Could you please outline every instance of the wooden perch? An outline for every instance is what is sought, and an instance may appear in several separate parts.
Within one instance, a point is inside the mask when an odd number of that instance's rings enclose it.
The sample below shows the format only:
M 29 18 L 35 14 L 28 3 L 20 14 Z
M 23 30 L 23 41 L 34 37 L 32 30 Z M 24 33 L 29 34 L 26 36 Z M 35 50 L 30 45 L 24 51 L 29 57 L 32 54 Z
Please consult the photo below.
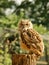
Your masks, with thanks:
M 35 60 L 34 55 L 26 54 L 12 54 L 12 65 L 36 65 L 36 58 Z

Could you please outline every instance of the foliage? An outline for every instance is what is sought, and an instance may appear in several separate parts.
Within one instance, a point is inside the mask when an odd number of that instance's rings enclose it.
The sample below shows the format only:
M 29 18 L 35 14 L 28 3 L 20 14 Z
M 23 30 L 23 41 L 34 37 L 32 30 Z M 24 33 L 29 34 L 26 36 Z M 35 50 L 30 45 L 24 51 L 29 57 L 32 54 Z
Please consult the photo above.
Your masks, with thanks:
M 21 13 L 18 17 L 16 14 L 13 14 L 9 15 L 9 16 L 5 18 L 5 17 L 0 18 L 0 27 L 5 27 L 12 28 L 16 28 L 17 24 L 20 19 L 22 19 L 23 15 L 23 13 L 21 16 Z
M 35 30 L 36 30 L 41 34 L 45 34 L 49 35 L 49 32 L 45 26 L 41 26 L 43 25 L 41 24 L 38 26 L 37 24 L 33 24 L 35 25 L 33 26 Z
M 47 27 L 48 29 L 49 27 L 49 0 L 32 0 L 34 1 L 24 0 L 25 1 L 22 0 L 22 2 L 19 6 L 15 1 L 16 0 L 9 0 L 11 1 L 7 0 L 1 0 L 0 3 L 0 18 L 2 16 L 6 17 L 5 11 L 7 10 L 5 9 L 9 9 L 7 8 L 12 9 L 14 6 L 14 9 L 12 13 L 14 13 L 19 16 L 21 12 L 24 16 L 23 17 L 23 18 L 27 18 L 31 19 L 34 23 L 39 24 L 37 25 L 41 24 Z M 9 11 L 9 13 L 10 13 L 10 12 Z M 7 12 L 7 14 L 8 14 L 8 13 Z
M 10 50 L 15 52 L 16 53 L 26 53 L 26 51 L 20 49 L 20 47 L 18 43 L 19 43 L 18 40 L 15 40 L 17 37 L 17 25 L 20 19 L 21 20 L 23 18 L 30 19 L 31 20 L 33 24 L 33 28 L 39 32 L 41 34 L 48 34 L 49 36 L 49 0 L 32 0 L 32 2 L 31 2 L 28 0 L 23 0 L 21 4 L 19 5 L 13 0 L 0 0 L 0 65 L 12 65 L 11 56 L 11 54 L 9 54 L 9 49 L 8 44 L 5 44 L 5 40 L 9 39 L 10 36 L 10 38 L 14 35 L 14 42 L 12 39 L 11 44 L 12 48 Z M 14 6 L 14 9 L 11 14 L 10 11 L 6 14 L 6 10 L 8 9 L 12 10 L 13 8 Z M 45 45 L 49 46 L 49 41 L 44 41 Z

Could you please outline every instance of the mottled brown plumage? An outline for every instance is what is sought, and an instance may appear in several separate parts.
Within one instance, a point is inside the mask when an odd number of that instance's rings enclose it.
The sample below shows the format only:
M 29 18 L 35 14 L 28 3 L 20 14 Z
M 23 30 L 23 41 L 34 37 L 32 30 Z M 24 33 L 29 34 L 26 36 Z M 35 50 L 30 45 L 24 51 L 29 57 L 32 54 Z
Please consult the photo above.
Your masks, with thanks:
M 18 28 L 20 36 L 20 47 L 25 50 L 29 51 L 29 53 L 34 54 L 38 57 L 39 56 L 41 56 L 44 50 L 44 46 L 43 41 L 39 33 L 33 29 L 33 27 L 32 23 L 28 20 L 24 19 L 25 20 L 21 20 L 19 23 Z

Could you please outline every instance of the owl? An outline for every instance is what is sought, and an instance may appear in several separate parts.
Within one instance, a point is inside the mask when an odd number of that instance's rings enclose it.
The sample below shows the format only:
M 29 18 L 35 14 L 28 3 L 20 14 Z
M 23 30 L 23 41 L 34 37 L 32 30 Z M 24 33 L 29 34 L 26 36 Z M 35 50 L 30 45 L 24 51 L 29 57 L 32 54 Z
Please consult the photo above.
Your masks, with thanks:
M 28 51 L 30 54 L 35 54 L 37 57 L 42 55 L 43 51 L 44 51 L 44 47 L 43 40 L 40 34 L 35 30 L 34 31 L 33 25 L 30 20 L 26 19 L 28 20 L 25 19 L 23 19 L 18 23 L 18 27 L 20 39 L 20 45 L 21 49 Z

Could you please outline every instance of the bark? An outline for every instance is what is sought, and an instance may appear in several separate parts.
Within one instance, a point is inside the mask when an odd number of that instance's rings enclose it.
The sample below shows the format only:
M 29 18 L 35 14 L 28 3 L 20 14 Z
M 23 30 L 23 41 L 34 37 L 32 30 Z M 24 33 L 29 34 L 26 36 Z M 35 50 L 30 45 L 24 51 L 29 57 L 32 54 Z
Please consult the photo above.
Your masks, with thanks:
M 34 56 L 35 55 L 25 54 L 12 54 L 12 65 L 36 65 L 36 60 Z

